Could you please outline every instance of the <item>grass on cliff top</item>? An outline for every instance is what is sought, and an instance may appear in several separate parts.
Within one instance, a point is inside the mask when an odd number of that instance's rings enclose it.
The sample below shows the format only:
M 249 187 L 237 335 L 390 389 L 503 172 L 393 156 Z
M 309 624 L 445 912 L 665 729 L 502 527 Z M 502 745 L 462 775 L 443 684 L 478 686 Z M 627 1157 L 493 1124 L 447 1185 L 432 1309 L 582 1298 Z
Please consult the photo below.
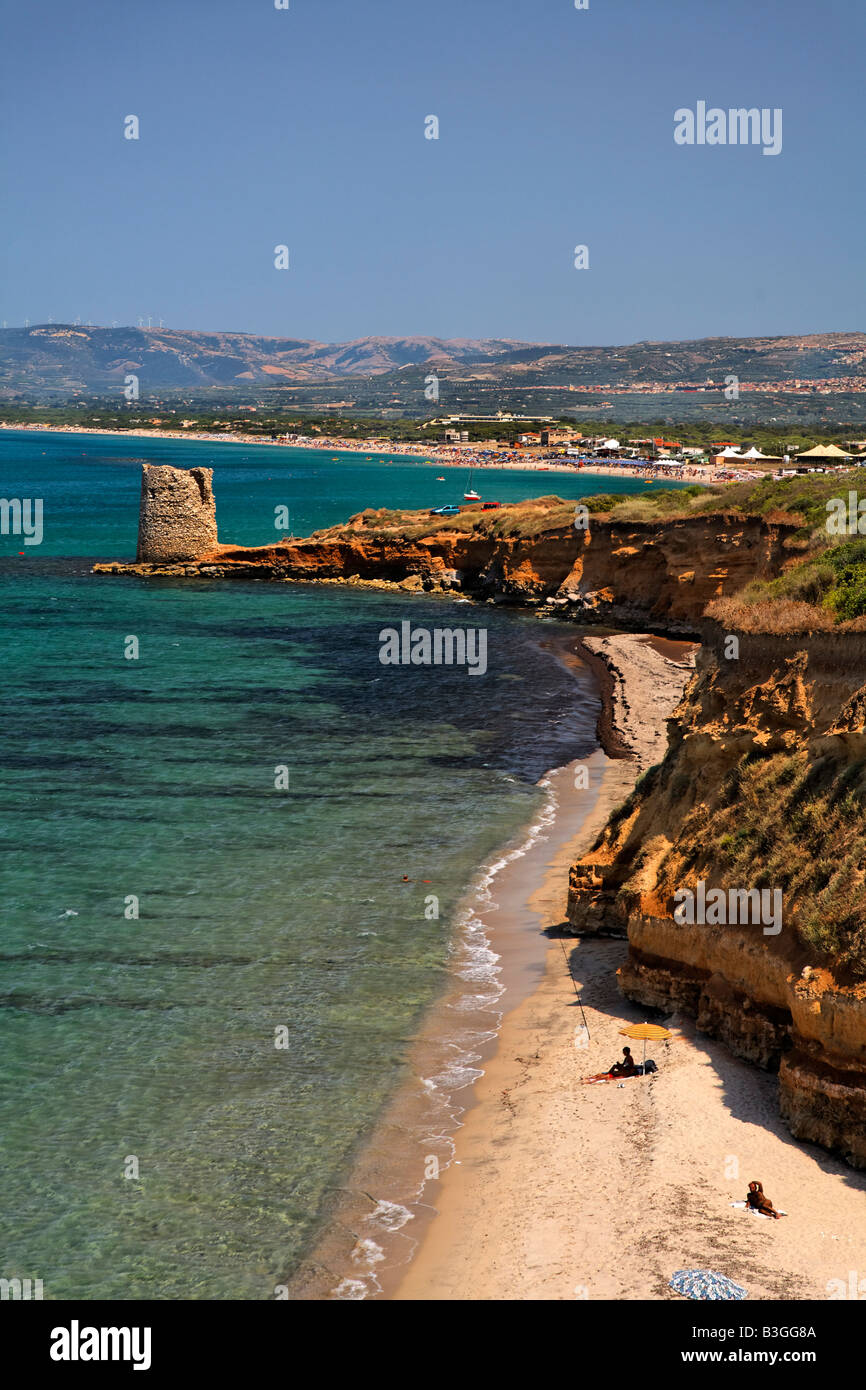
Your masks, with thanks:
M 593 845 L 594 851 L 617 843 L 626 822 L 645 805 L 653 813 L 653 799 L 665 793 L 677 810 L 678 830 L 676 840 L 657 868 L 659 894 L 665 898 L 682 885 L 704 877 L 721 888 L 782 890 L 782 931 L 812 963 L 829 966 L 840 983 L 860 984 L 866 980 L 866 760 L 845 760 L 845 755 L 817 757 L 804 747 L 792 753 L 745 753 L 717 788 L 697 787 L 689 775 L 677 774 L 674 750 L 659 764 L 645 772 L 625 802 L 617 808 Z M 630 843 L 628 834 L 617 853 L 637 871 L 646 860 L 645 837 Z M 634 889 L 627 879 L 623 892 L 633 899 Z M 624 901 L 626 912 L 634 902 Z
M 828 630 L 842 623 L 850 630 L 866 627 L 866 537 L 859 536 L 836 545 L 829 545 L 830 538 L 825 533 L 815 541 L 811 553 L 772 580 L 753 581 L 734 597 L 717 601 L 707 611 L 719 621 L 746 631 L 793 631 Z
M 847 504 L 849 491 L 866 498 L 866 468 L 843 475 L 817 474 L 706 487 L 696 484 L 682 488 L 619 494 L 598 494 L 581 499 L 591 514 L 637 524 L 721 513 L 785 521 L 793 528 L 783 545 L 791 558 L 783 572 L 771 579 L 752 582 L 736 595 L 711 603 L 708 614 L 727 626 L 749 632 L 788 633 L 830 629 L 844 623 L 866 627 L 866 537 L 839 542 L 827 531 L 828 501 L 841 498 Z M 468 509 L 453 517 L 434 517 L 424 512 L 369 509 L 352 517 L 349 523 L 316 534 L 333 539 L 351 533 L 369 542 L 413 541 L 435 534 L 448 533 L 509 540 L 568 534 L 574 524 L 576 503 L 552 495 L 507 505 L 495 511 Z
M 626 522 L 654 521 L 722 512 L 787 521 L 799 527 L 795 539 L 803 550 L 811 548 L 825 529 L 828 500 L 857 490 L 866 498 L 866 470 L 861 469 L 845 475 L 815 474 L 776 480 L 768 476 L 759 480 L 706 486 L 698 483 L 649 491 L 637 480 L 633 493 L 599 493 L 582 499 L 591 514 L 608 515 Z M 423 511 L 368 509 L 352 517 L 349 522 L 316 534 L 333 538 L 349 531 L 369 538 L 412 539 L 444 531 L 509 538 L 532 537 L 573 526 L 576 503 L 551 495 L 506 505 L 493 512 L 470 507 L 454 517 L 434 517 Z
M 855 491 L 866 497 L 866 469 L 857 469 L 845 474 L 811 474 L 782 479 L 766 477 L 757 482 L 734 482 L 712 490 L 712 499 L 706 498 L 696 509 L 711 511 L 722 505 L 727 509 L 769 518 L 779 514 L 799 519 L 802 536 L 807 539 L 817 530 L 823 530 L 827 519 L 827 501 L 840 497 L 846 498 L 849 491 Z
M 866 978 L 866 894 L 863 875 L 866 858 L 866 763 L 814 757 L 805 749 L 791 755 L 784 753 L 763 757 L 745 756 L 728 775 L 714 808 L 700 805 L 685 822 L 674 853 L 680 868 L 719 872 L 721 886 L 781 888 L 783 897 L 783 932 L 792 927 L 810 957 L 831 965 L 836 973 L 858 983 Z
M 317 537 L 337 538 L 347 535 L 358 535 L 367 540 L 409 541 L 443 532 L 511 539 L 534 539 L 541 535 L 572 530 L 578 501 L 564 500 L 554 494 L 503 505 L 500 509 L 484 511 L 479 507 L 469 508 L 452 517 L 435 517 L 426 512 L 386 509 L 368 509 L 351 517 L 349 522 L 316 533 Z M 685 488 L 618 494 L 599 494 L 580 499 L 591 514 L 603 515 L 614 514 L 621 520 L 647 521 L 690 514 L 707 495 L 707 489 L 697 484 Z
M 866 470 L 858 469 L 843 475 L 819 474 L 781 480 L 766 479 L 757 485 L 737 484 L 727 496 L 737 497 L 738 505 L 770 518 L 785 513 L 799 521 L 799 528 L 785 543 L 792 559 L 781 574 L 771 579 L 753 581 L 736 595 L 710 604 L 707 614 L 728 627 L 750 632 L 786 633 L 829 630 L 844 623 L 847 631 L 866 627 L 866 537 L 840 539 L 828 531 L 828 503 L 840 499 L 847 508 L 849 491 L 866 498 Z

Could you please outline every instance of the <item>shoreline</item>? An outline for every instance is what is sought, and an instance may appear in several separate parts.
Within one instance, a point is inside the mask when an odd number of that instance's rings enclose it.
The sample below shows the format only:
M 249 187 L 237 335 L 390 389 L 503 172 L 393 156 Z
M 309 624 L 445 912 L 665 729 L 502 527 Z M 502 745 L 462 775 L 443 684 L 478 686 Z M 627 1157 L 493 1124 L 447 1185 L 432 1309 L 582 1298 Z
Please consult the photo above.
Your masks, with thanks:
M 442 996 L 430 1006 L 410 1047 L 406 1078 L 388 1104 L 355 1159 L 351 1171 L 315 1245 L 292 1281 L 293 1299 L 400 1300 L 414 1279 L 416 1263 L 439 1235 L 452 1181 L 460 1181 L 462 1136 L 472 1133 L 473 1118 L 482 1102 L 485 1078 L 496 1075 L 506 1021 L 536 998 L 550 969 L 564 963 L 569 868 L 600 832 L 612 811 L 628 796 L 646 760 L 644 750 L 614 749 L 598 718 L 599 746 L 581 762 L 552 770 L 541 781 L 552 793 L 546 809 L 490 864 L 481 867 L 467 890 L 455 920 L 449 978 Z M 554 656 L 573 671 L 588 670 L 590 654 L 596 668 L 608 669 L 608 657 L 597 656 L 583 644 L 607 641 L 578 632 L 555 639 Z M 623 635 L 623 643 L 638 642 L 653 669 L 653 691 L 663 667 L 694 644 L 665 642 L 666 653 L 652 649 L 656 639 Z M 476 956 L 466 972 L 467 919 L 475 924 L 473 947 L 487 957 L 479 975 Z M 469 1036 L 455 1044 L 455 1018 L 470 1022 Z M 493 986 L 488 1000 L 465 1015 L 466 1004 Z M 578 767 L 586 768 L 588 788 L 575 775 Z M 601 712 L 611 702 L 598 688 Z M 428 1078 L 442 1078 L 441 1089 Z M 486 963 L 497 962 L 491 974 Z
M 596 676 L 602 699 L 602 709 L 598 724 L 599 741 L 609 757 L 634 760 L 634 781 L 646 770 L 663 759 L 667 745 L 667 721 L 681 697 L 685 685 L 695 669 L 695 657 L 700 645 L 698 641 L 674 640 L 649 634 L 619 633 L 605 636 L 583 635 L 578 646 L 579 654 Z
M 825 1299 L 866 1261 L 866 1236 L 860 1235 L 866 1176 L 823 1151 L 794 1140 L 779 1118 L 774 1077 L 731 1055 L 723 1045 L 698 1033 L 693 1020 L 673 1014 L 663 1021 L 674 1035 L 670 1042 L 650 1045 L 660 1071 L 651 1077 L 583 1086 L 582 1079 L 609 1066 L 623 1045 L 618 1029 L 645 1019 L 646 1011 L 620 994 L 615 974 L 629 947 L 622 939 L 582 938 L 576 943 L 550 942 L 538 988 L 504 1015 L 493 1055 L 475 1087 L 475 1103 L 457 1137 L 455 1162 L 442 1176 L 436 1214 L 393 1297 L 396 1301 L 631 1300 L 676 1299 L 667 1281 L 682 1266 L 713 1267 L 746 1286 L 752 1299 Z M 613 709 L 607 725 L 626 744 L 631 726 L 633 752 L 608 767 L 619 771 L 622 800 L 652 750 L 652 726 L 642 748 L 634 742 L 634 728 L 652 723 L 652 707 L 641 700 L 653 689 L 640 681 L 629 687 L 630 710 Z M 621 638 L 590 638 L 611 670 L 606 699 L 618 700 L 629 678 L 629 647 L 642 639 L 628 634 L 625 660 L 615 647 Z M 786 1219 L 770 1223 L 733 1207 L 754 1177 L 761 1180 Z M 561 859 L 576 855 L 574 843 L 549 863 L 541 899 L 563 902 L 568 886 Z M 671 644 L 660 641 L 656 655 L 664 659 Z M 586 1013 L 588 1043 L 579 1027 Z
M 503 451 L 502 460 L 488 457 L 497 450 L 461 445 L 451 446 L 451 452 L 442 453 L 438 444 L 428 449 L 417 444 L 403 445 L 394 442 L 377 440 L 365 448 L 358 448 L 358 441 L 331 437 L 322 442 L 309 439 L 297 444 L 223 432 L 217 434 L 183 430 L 131 429 L 127 430 L 99 428 L 85 430 L 69 426 L 42 424 L 11 424 L 0 420 L 0 431 L 88 436 L 123 437 L 212 443 L 253 445 L 257 447 L 290 448 L 312 452 L 348 454 L 367 458 L 371 455 L 413 459 L 417 462 L 464 469 L 468 467 L 562 473 L 572 476 L 629 477 L 639 480 L 649 478 L 656 482 L 668 480 L 675 483 L 730 481 L 734 475 L 724 469 L 683 465 L 670 471 L 650 465 L 643 467 L 592 462 L 592 466 L 559 463 L 554 459 L 516 459 L 513 451 Z M 759 480 L 764 475 L 761 471 L 741 471 L 735 476 Z
M 317 1240 L 290 1282 L 292 1300 L 379 1300 L 393 1297 L 437 1213 L 438 1192 L 454 1157 L 457 1138 L 476 1102 L 475 1085 L 495 1053 L 502 1017 L 537 989 L 550 941 L 543 932 L 563 923 L 570 860 L 587 848 L 630 785 L 630 769 L 597 747 L 580 762 L 550 769 L 539 782 L 548 795 L 532 820 L 475 872 L 457 907 L 450 936 L 450 958 L 441 994 L 428 1006 L 409 1047 L 404 1078 L 359 1149 Z M 567 669 L 588 674 L 574 634 L 539 639 Z M 551 853 L 557 862 L 556 892 L 546 891 Z M 576 768 L 586 768 L 587 779 L 577 779 Z

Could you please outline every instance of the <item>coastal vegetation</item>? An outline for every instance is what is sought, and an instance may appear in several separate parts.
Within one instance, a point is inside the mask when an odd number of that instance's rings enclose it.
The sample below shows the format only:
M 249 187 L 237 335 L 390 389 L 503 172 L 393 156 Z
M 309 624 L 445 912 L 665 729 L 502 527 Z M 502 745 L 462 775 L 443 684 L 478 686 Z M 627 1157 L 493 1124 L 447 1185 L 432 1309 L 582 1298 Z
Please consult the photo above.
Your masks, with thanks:
M 294 407 L 276 392 L 264 391 L 251 406 L 222 391 L 179 395 L 165 394 L 125 403 L 112 396 L 93 396 L 76 401 L 39 404 L 26 401 L 3 402 L 0 413 L 7 424 L 65 426 L 78 429 L 148 430 L 180 429 L 183 425 L 193 433 L 238 433 L 256 439 L 274 439 L 286 433 L 357 441 L 380 440 L 434 446 L 444 428 L 438 418 L 446 412 L 441 404 L 427 412 L 428 417 L 347 408 L 323 411 L 311 407 Z M 552 427 L 578 429 L 585 437 L 614 435 L 625 445 L 673 432 L 681 446 L 705 449 L 735 435 L 745 449 L 753 445 L 762 453 L 776 457 L 820 443 L 849 444 L 853 433 L 862 436 L 865 424 L 852 414 L 848 419 L 791 421 L 785 428 L 758 420 L 745 425 L 720 414 L 704 420 L 646 412 L 631 420 L 615 414 L 591 417 L 553 411 Z M 472 443 L 516 443 L 518 436 L 533 426 L 530 416 L 509 420 L 472 420 L 461 423 Z
M 866 617 L 866 534 L 841 539 L 828 528 L 829 509 L 841 499 L 847 506 L 848 493 L 866 497 L 866 470 L 860 468 L 843 476 L 820 474 L 781 480 L 764 479 L 756 486 L 736 484 L 725 492 L 725 497 L 737 496 L 738 508 L 765 516 L 782 512 L 796 516 L 801 524 L 788 543 L 793 558 L 780 575 L 770 579 L 753 581 L 734 597 L 713 606 L 713 616 L 744 626 L 746 630 L 782 631 L 797 628 L 827 628 Z
M 831 965 L 839 981 L 866 981 L 866 904 L 863 897 L 863 866 L 866 861 L 866 762 L 814 756 L 804 747 L 791 752 L 747 753 L 738 760 L 719 787 L 715 798 L 699 802 L 683 816 L 675 848 L 659 868 L 660 877 L 688 873 L 698 877 L 712 873 L 720 884 L 781 888 L 791 924 L 809 961 Z M 662 783 L 667 772 L 664 764 L 655 770 Z
M 594 848 L 619 835 L 649 798 L 665 796 L 680 807 L 676 841 L 656 867 L 659 884 L 711 876 L 721 886 L 781 887 L 792 926 L 808 960 L 831 966 L 839 979 L 857 983 L 866 979 L 866 904 L 862 895 L 866 860 L 866 760 L 849 761 L 831 756 L 816 759 L 806 747 L 784 752 L 750 751 L 741 756 L 709 797 L 678 769 L 680 757 L 674 746 L 663 761 L 643 774 L 628 797 L 611 816 Z M 636 844 L 619 858 L 637 873 L 648 855 Z
M 719 512 L 746 517 L 783 518 L 800 523 L 793 537 L 792 553 L 817 551 L 833 539 L 826 531 L 827 501 L 858 488 L 866 498 L 866 468 L 843 475 L 813 474 L 788 478 L 706 485 L 698 483 L 649 490 L 636 481 L 634 491 L 613 494 L 601 492 L 580 499 L 591 515 L 605 515 L 623 521 L 672 519 Z M 373 526 L 391 534 L 422 535 L 434 528 L 479 532 L 491 535 L 528 536 L 574 524 L 576 503 L 553 494 L 526 500 L 493 512 L 467 508 L 455 516 L 434 519 L 418 512 L 370 509 L 351 518 L 351 526 Z

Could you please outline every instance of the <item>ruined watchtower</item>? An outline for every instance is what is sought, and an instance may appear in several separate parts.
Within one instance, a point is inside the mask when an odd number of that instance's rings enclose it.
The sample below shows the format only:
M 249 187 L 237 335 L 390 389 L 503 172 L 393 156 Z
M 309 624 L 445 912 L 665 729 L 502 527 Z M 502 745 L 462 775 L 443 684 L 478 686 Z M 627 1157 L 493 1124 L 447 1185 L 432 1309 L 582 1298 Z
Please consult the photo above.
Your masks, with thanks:
M 181 561 L 194 560 L 216 549 L 218 541 L 212 480 L 213 469 L 198 467 L 186 470 L 168 466 L 143 464 L 137 556 L 139 562 Z

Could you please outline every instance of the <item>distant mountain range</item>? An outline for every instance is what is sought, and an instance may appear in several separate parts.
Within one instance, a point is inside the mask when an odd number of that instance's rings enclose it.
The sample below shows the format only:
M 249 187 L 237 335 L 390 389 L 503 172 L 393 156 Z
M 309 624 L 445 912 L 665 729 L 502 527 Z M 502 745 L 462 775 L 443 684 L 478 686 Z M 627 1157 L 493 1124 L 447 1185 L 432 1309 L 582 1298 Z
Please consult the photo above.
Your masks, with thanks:
M 138 375 L 142 394 L 223 391 L 247 396 L 263 389 L 312 387 L 382 378 L 381 387 L 401 394 L 404 376 L 412 376 L 415 390 L 426 372 L 434 371 L 446 381 L 498 388 L 504 392 L 548 387 L 566 389 L 596 385 L 624 388 L 641 382 L 702 384 L 734 373 L 743 381 L 774 382 L 801 379 L 839 382 L 839 391 L 866 375 L 866 334 L 856 332 L 756 338 L 711 338 L 685 342 L 644 342 L 620 347 L 575 347 L 508 340 L 368 337 L 345 343 L 329 344 L 299 339 L 163 328 L 109 328 L 62 324 L 0 329 L 0 399 L 38 399 L 120 395 L 127 373 Z
M 433 337 L 401 338 L 368 337 L 353 342 L 334 344 L 287 338 L 271 338 L 239 333 L 204 332 L 161 328 L 110 328 L 56 324 L 0 330 L 0 390 L 103 393 L 119 390 L 127 373 L 136 373 L 140 378 L 143 392 L 202 387 L 244 388 L 255 382 L 271 387 L 287 384 L 321 383 L 340 379 L 383 374 L 416 365 L 434 363 L 446 367 L 466 363 L 486 365 L 529 345 L 507 340 L 441 340 Z

